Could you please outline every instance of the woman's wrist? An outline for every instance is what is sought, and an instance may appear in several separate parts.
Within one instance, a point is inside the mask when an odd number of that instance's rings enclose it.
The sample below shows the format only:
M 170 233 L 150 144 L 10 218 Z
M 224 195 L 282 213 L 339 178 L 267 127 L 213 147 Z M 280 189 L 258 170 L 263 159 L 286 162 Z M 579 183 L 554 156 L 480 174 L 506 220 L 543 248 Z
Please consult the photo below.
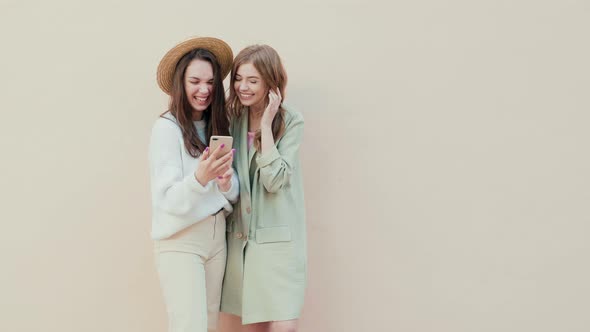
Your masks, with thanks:
M 195 180 L 204 187 L 206 186 L 207 182 L 203 181 L 202 182 L 202 178 L 201 180 L 197 171 L 195 171 L 194 174 Z
M 263 116 L 260 122 L 260 129 L 262 130 L 266 128 L 270 129 L 272 126 L 273 119 L 267 119 L 267 118 Z

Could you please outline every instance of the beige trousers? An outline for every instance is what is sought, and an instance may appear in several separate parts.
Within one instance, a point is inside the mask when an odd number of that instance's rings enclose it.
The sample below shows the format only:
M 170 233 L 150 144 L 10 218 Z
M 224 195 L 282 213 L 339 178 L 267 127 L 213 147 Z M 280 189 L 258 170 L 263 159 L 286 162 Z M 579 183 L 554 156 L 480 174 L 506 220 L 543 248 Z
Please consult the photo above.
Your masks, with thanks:
M 216 329 L 227 252 L 225 235 L 226 225 L 223 210 L 217 214 L 199 222 L 163 240 L 155 241 L 155 259 L 168 316 L 169 326 L 169 332 L 204 332 Z

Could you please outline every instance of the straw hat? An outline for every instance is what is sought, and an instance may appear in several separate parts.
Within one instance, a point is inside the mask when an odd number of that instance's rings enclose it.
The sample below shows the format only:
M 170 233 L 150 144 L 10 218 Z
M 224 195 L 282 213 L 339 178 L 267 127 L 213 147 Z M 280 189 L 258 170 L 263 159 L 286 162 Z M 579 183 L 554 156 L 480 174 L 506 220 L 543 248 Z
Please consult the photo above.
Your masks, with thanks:
M 221 69 L 221 76 L 223 80 L 231 70 L 233 58 L 233 53 L 229 45 L 220 39 L 209 37 L 194 37 L 182 42 L 175 46 L 164 55 L 157 68 L 157 81 L 159 86 L 166 94 L 170 94 L 174 74 L 178 61 L 186 54 L 194 49 L 201 48 L 206 49 L 213 53 L 217 59 Z

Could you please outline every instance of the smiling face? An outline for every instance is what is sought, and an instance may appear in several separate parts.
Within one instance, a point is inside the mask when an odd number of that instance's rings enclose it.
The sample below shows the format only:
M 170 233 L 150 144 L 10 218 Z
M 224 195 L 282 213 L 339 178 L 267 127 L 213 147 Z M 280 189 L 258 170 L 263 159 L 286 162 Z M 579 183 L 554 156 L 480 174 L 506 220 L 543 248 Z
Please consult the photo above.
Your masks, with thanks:
M 238 67 L 234 79 L 234 85 L 233 87 L 242 105 L 259 109 L 263 109 L 268 89 L 260 74 L 253 64 L 249 63 L 244 63 Z
M 185 72 L 184 82 L 186 97 L 193 110 L 194 117 L 200 119 L 202 116 L 202 112 L 206 110 L 212 102 L 213 96 L 213 85 L 214 79 L 212 66 L 209 62 L 197 59 L 194 59 L 188 66 Z M 201 114 L 194 114 L 195 112 Z

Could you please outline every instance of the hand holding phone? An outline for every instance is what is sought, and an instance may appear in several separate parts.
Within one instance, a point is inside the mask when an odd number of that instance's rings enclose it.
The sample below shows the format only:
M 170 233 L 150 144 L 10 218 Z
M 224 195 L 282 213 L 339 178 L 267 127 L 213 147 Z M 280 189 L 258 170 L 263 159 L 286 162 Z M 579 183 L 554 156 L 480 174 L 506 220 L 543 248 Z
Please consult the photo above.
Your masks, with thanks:
M 225 178 L 231 168 L 233 160 L 233 150 L 231 147 L 234 139 L 230 136 L 212 136 L 211 139 L 210 144 L 201 155 L 199 164 L 194 174 L 197 181 L 204 186 L 213 179 L 220 178 Z M 231 174 L 229 174 L 229 178 L 231 179 Z

